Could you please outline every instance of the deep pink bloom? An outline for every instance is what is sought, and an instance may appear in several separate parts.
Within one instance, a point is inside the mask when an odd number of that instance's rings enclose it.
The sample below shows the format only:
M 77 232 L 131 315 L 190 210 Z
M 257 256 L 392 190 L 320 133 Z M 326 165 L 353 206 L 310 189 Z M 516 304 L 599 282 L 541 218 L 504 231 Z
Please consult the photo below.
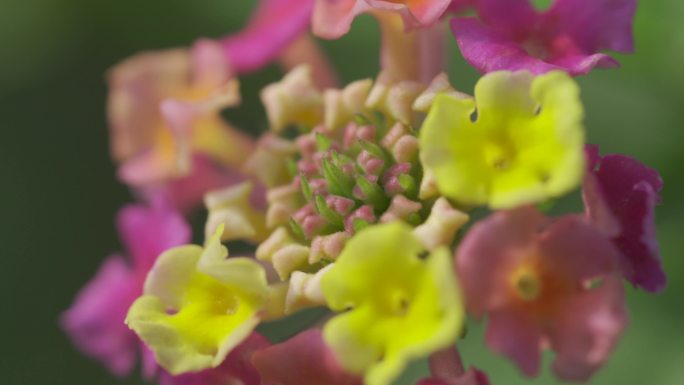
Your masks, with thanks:
M 553 366 L 556 375 L 563 380 L 586 381 L 609 356 L 627 321 L 622 284 L 619 277 L 618 252 L 611 241 L 579 215 L 569 215 L 550 221 L 533 208 L 521 208 L 516 210 L 498 212 L 475 225 L 466 236 L 457 250 L 456 265 L 465 295 L 467 308 L 476 318 L 487 314 L 489 321 L 486 334 L 487 344 L 495 351 L 513 360 L 526 375 L 533 376 L 539 372 L 541 351 L 546 346 L 557 352 Z
M 564 70 L 573 75 L 586 74 L 595 67 L 606 68 L 618 66 L 618 62 L 600 51 L 611 50 L 623 53 L 631 53 L 633 49 L 632 25 L 636 9 L 636 0 L 556 0 L 548 10 L 539 13 L 528 0 L 477 0 L 476 5 L 481 21 L 474 18 L 455 18 L 451 25 L 462 53 L 468 62 L 482 72 L 501 70 L 525 70 L 538 74 L 554 70 Z
M 195 373 L 189 373 L 177 376 L 173 376 L 164 371 L 160 374 L 159 385 L 225 385 L 229 384 L 256 385 L 260 385 L 260 378 L 259 374 L 251 361 L 252 357 L 256 351 L 269 347 L 270 343 L 266 338 L 256 333 L 252 333 L 249 337 L 228 354 L 222 364 L 215 368 Z
M 117 221 L 120 237 L 128 252 L 129 257 L 118 255 L 110 256 L 101 266 L 95 277 L 80 291 L 71 307 L 61 316 L 60 323 L 77 347 L 85 353 L 101 361 L 114 374 L 120 376 L 129 374 L 135 366 L 139 351 L 143 348 L 137 337 L 123 322 L 132 302 L 141 295 L 144 281 L 147 273 L 160 253 L 172 247 L 188 243 L 192 232 L 181 215 L 159 206 L 149 207 L 138 205 L 129 205 L 120 210 Z M 153 370 L 146 363 L 145 372 L 149 375 Z
M 590 170 L 583 187 L 583 195 L 589 219 L 607 232 L 613 239 L 624 259 L 626 278 L 636 286 L 651 292 L 660 292 L 666 287 L 667 279 L 662 264 L 655 232 L 655 206 L 661 201 L 660 192 L 664 184 L 657 171 L 644 165 L 635 159 L 619 154 L 612 154 L 601 157 L 597 146 L 587 146 L 587 154 Z
M 321 331 L 317 329 L 311 329 L 301 333 L 285 342 L 259 351 L 255 353 L 252 360 L 262 377 L 261 385 L 363 385 L 360 377 L 348 373 L 342 370 L 336 360 L 333 353 L 325 344 L 322 338 Z

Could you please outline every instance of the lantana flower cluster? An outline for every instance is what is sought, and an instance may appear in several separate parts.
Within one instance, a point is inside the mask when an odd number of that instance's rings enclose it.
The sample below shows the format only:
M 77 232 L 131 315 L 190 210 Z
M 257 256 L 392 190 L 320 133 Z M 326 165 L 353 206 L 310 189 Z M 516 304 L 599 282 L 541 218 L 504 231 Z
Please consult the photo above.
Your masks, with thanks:
M 389 385 L 399 378 L 410 362 L 427 359 L 432 373 L 418 385 L 487 385 L 486 368 L 465 367 L 456 345 L 468 336 L 463 324 L 469 318 L 486 324 L 485 342 L 491 350 L 514 363 L 528 378 L 540 374 L 543 351 L 554 351 L 552 370 L 560 380 L 586 382 L 610 357 L 628 323 L 624 283 L 655 294 L 667 286 L 655 236 L 654 216 L 663 184 L 658 172 L 623 154 L 601 154 L 597 145 L 587 144 L 581 90 L 573 76 L 619 65 L 605 50 L 629 54 L 633 49 L 632 25 L 636 0 L 556 0 L 544 11 L 525 0 L 262 0 L 243 30 L 220 39 L 199 38 L 190 48 L 141 53 L 110 70 L 108 111 L 112 157 L 118 166 L 118 178 L 133 190 L 138 201 L 121 208 L 117 224 L 126 253 L 109 256 L 60 321 L 78 349 L 102 362 L 115 376 L 127 376 L 139 365 L 145 378 L 163 385 Z M 380 24 L 380 74 L 342 85 L 316 38 L 336 39 L 346 34 L 363 13 Z M 255 137 L 259 127 L 239 128 L 224 119 L 222 110 L 240 107 L 239 78 L 274 63 L 283 67 L 283 79 L 260 90 L 268 127 Z M 314 325 L 302 325 L 297 334 L 276 344 L 258 333 L 259 326 L 311 308 L 327 309 Z M 465 59 L 483 74 L 472 92 L 454 86 L 445 72 L 445 46 L 457 45 Z M 549 216 L 552 202 L 581 191 L 585 210 Z M 187 216 L 207 213 L 202 238 L 193 245 Z M 236 257 L 228 252 L 238 240 L 252 250 Z

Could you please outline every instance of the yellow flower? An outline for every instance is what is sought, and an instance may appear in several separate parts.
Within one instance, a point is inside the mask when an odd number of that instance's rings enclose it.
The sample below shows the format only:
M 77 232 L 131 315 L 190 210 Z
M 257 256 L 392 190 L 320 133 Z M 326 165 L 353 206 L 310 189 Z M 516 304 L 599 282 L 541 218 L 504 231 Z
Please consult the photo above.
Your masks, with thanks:
M 527 72 L 513 72 L 501 71 L 485 75 L 475 86 L 475 100 L 444 95 L 438 95 L 423 125 L 420 136 L 423 164 L 434 176 L 440 191 L 445 195 L 464 204 L 475 205 L 487 204 L 494 209 L 510 208 L 525 204 L 538 202 L 567 193 L 579 185 L 584 171 L 583 147 L 584 143 L 583 112 L 578 85 L 565 72 L 553 72 L 537 77 Z
M 386 385 L 399 376 L 408 361 L 425 356 L 454 343 L 463 325 L 464 311 L 449 252 L 445 247 L 439 248 L 423 259 L 424 248 L 413 234 L 411 227 L 400 221 L 365 228 L 350 240 L 334 265 L 323 277 L 321 282 L 323 294 L 331 309 L 338 311 L 349 310 L 329 321 L 324 328 L 325 341 L 335 353 L 342 366 L 351 372 L 363 374 L 366 385 Z
M 258 323 L 268 294 L 268 288 L 264 271 L 258 263 L 248 258 L 226 258 L 229 251 L 219 242 L 223 229 L 219 228 L 204 248 L 194 245 L 187 245 L 171 249 L 162 254 L 149 274 L 145 283 L 144 294 L 133 303 L 125 321 L 154 352 L 159 364 L 174 375 L 214 367 L 220 364 L 229 352 L 251 333 Z

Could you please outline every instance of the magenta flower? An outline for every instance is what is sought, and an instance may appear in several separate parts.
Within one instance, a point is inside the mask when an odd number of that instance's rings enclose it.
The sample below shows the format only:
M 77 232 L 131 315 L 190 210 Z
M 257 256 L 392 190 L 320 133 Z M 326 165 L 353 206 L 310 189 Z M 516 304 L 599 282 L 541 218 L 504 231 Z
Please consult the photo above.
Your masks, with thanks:
M 160 374 L 159 385 L 223 385 L 230 384 L 253 385 L 260 385 L 260 377 L 251 360 L 255 352 L 270 346 L 269 341 L 264 337 L 256 333 L 253 333 L 233 350 L 228 355 L 223 362 L 218 367 L 195 373 L 189 373 L 177 376 L 173 376 L 165 371 Z
M 580 216 L 568 215 L 551 222 L 533 208 L 521 208 L 516 210 L 498 212 L 475 225 L 465 237 L 456 254 L 456 266 L 465 294 L 467 307 L 475 317 L 488 316 L 486 340 L 490 348 L 514 361 L 526 376 L 538 375 L 540 367 L 540 354 L 543 347 L 548 347 L 557 352 L 553 367 L 557 376 L 563 380 L 586 381 L 608 357 L 627 322 L 622 284 L 617 274 L 619 255 L 612 243 Z
M 618 61 L 600 52 L 605 49 L 630 54 L 633 50 L 632 24 L 636 8 L 636 0 L 556 0 L 548 10 L 539 13 L 528 0 L 477 0 L 476 5 L 481 21 L 471 18 L 455 18 L 451 25 L 461 51 L 468 62 L 483 73 L 499 70 L 525 70 L 538 74 L 554 70 L 564 70 L 573 75 L 586 74 L 594 68 L 607 68 L 619 66 Z
M 583 193 L 587 214 L 592 221 L 597 224 L 610 235 L 623 256 L 626 278 L 636 286 L 648 291 L 657 292 L 664 290 L 667 280 L 662 264 L 655 232 L 655 206 L 661 201 L 660 192 L 664 184 L 657 171 L 642 164 L 637 160 L 621 154 L 613 154 L 600 157 L 598 146 L 588 146 L 587 155 L 591 173 L 585 179 Z
M 337 362 L 332 351 L 325 344 L 319 329 L 311 329 L 301 333 L 285 342 L 259 351 L 255 353 L 252 360 L 262 377 L 261 385 L 362 385 L 361 378 L 343 371 Z
M 191 231 L 181 215 L 159 206 L 147 207 L 140 205 L 128 205 L 119 211 L 117 223 L 121 239 L 129 254 L 129 258 L 119 255 L 110 256 L 101 266 L 97 274 L 78 294 L 73 304 L 62 316 L 60 322 L 76 346 L 85 353 L 101 361 L 114 375 L 123 376 L 128 374 L 134 369 L 139 350 L 144 354 L 146 373 L 152 372 L 144 348 L 135 335 L 124 323 L 125 316 L 134 300 L 141 295 L 144 281 L 147 273 L 160 253 L 171 247 L 185 244 L 190 241 Z

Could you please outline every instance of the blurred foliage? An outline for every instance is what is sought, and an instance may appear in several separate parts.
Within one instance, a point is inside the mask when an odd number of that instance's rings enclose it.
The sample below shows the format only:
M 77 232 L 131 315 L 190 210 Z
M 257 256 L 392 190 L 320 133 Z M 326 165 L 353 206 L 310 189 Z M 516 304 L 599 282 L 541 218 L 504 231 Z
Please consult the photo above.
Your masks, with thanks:
M 57 327 L 57 317 L 71 302 L 74 295 L 92 276 L 106 255 L 121 248 L 113 226 L 113 217 L 119 207 L 132 199 L 126 188 L 118 183 L 109 157 L 104 109 L 106 93 L 104 74 L 113 64 L 138 51 L 188 45 L 198 36 L 217 37 L 240 28 L 255 0 L 208 0 L 193 2 L 177 0 L 109 1 L 45 0 L 3 0 L 0 4 L 0 114 L 4 125 L 0 151 L 2 222 L 3 257 L 0 261 L 2 304 L 3 351 L 0 366 L 4 385 L 143 384 L 136 376 L 122 380 L 110 376 L 99 364 L 79 354 Z M 684 3 L 679 0 L 641 1 L 636 23 L 637 54 L 621 57 L 622 69 L 596 72 L 580 80 L 586 106 L 589 141 L 600 144 L 604 152 L 627 153 L 660 170 L 665 180 L 664 203 L 658 210 L 659 237 L 671 285 L 663 295 L 654 296 L 629 289 L 631 325 L 613 358 L 591 383 L 598 385 L 681 385 L 684 381 L 684 305 L 684 260 L 677 255 L 684 229 L 684 178 L 676 176 L 684 161 L 684 68 Z M 349 35 L 339 41 L 323 42 L 345 81 L 377 74 L 377 28 L 369 17 L 358 19 Z M 460 344 L 467 362 L 489 371 L 495 385 L 555 384 L 547 370 L 537 381 L 523 381 L 511 364 L 485 350 L 482 340 L 483 326 L 472 324 L 467 339 Z M 243 79 L 244 107 L 226 112 L 229 119 L 250 130 L 263 130 L 266 123 L 257 90 L 280 76 L 275 67 Z M 453 83 L 461 90 L 471 91 L 478 75 L 456 53 L 454 39 L 449 39 L 453 61 L 450 71 Z M 292 333 L 292 322 L 268 326 L 265 331 L 274 337 Z M 400 383 L 407 385 L 427 371 L 424 363 L 417 363 Z M 550 1 L 539 0 L 540 7 Z

